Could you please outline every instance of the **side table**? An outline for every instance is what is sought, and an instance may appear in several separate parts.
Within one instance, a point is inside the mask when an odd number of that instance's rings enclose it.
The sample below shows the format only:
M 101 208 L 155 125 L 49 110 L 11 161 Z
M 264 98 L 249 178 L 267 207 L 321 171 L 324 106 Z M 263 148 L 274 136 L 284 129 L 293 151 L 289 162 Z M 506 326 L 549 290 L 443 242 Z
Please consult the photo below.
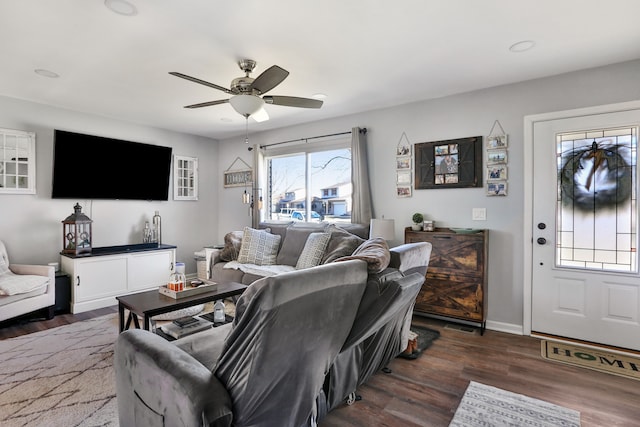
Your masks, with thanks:
M 54 313 L 59 314 L 70 313 L 71 289 L 71 284 L 70 277 L 65 273 L 61 271 L 57 271 L 55 274 L 55 300 Z

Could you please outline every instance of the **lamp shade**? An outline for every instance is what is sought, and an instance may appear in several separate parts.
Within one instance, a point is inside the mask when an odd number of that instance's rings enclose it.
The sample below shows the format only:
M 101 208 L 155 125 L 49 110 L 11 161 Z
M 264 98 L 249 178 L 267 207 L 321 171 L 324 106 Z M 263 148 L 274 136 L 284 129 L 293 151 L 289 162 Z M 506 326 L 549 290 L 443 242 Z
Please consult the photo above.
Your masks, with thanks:
M 241 95 L 236 95 L 230 98 L 229 102 L 236 112 L 237 112 L 245 117 L 247 117 L 259 111 L 263 107 L 264 103 L 263 99 L 259 97 L 254 95 L 244 94 L 239 94 Z
M 369 237 L 372 238 L 380 237 L 387 241 L 394 239 L 395 235 L 395 223 L 394 219 L 371 219 L 370 226 L 370 230 Z

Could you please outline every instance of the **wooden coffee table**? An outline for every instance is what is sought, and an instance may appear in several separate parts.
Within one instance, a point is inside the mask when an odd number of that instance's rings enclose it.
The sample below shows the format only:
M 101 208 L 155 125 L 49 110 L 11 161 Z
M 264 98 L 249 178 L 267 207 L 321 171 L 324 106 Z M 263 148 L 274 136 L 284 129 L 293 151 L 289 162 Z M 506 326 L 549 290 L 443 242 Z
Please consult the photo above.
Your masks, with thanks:
M 143 292 L 125 295 L 116 297 L 119 307 L 119 320 L 120 332 L 122 332 L 130 327 L 132 320 L 136 328 L 140 328 L 136 314 L 144 318 L 144 330 L 150 330 L 150 317 L 197 305 L 237 295 L 242 294 L 247 287 L 247 285 L 235 282 L 226 282 L 222 283 L 218 282 L 217 289 L 193 296 L 176 299 L 161 294 L 157 289 Z M 125 309 L 129 309 L 129 315 L 125 326 L 124 315 Z

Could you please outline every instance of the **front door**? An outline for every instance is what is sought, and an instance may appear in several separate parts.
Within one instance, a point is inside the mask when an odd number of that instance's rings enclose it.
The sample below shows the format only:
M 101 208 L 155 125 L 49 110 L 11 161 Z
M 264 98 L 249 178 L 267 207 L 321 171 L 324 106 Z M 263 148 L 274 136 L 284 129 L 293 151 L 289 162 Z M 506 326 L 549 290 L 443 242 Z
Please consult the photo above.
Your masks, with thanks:
M 640 108 L 536 121 L 533 125 L 533 163 L 531 299 L 531 331 L 631 349 L 640 350 L 640 277 L 638 270 L 637 150 L 636 146 L 640 119 Z

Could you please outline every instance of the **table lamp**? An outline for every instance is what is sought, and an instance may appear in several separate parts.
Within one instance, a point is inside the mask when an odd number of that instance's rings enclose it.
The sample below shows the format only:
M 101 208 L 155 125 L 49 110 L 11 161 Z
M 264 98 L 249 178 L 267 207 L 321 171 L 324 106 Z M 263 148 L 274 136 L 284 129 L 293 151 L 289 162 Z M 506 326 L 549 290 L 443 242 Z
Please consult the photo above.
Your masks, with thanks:
M 387 241 L 394 239 L 395 235 L 395 223 L 394 219 L 371 219 L 370 224 L 370 229 L 369 238 L 374 238 L 378 237 L 382 238 Z

